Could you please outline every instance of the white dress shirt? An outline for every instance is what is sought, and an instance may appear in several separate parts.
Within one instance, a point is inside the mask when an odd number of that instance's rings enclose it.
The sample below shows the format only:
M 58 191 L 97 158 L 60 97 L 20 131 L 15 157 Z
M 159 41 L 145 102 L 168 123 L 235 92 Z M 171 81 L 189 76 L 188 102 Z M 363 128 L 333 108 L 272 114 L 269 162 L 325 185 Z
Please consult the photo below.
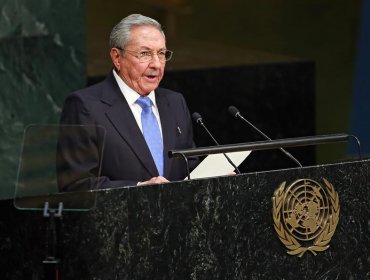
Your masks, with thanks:
M 139 94 L 128 86 L 116 72 L 115 70 L 112 70 L 115 78 L 121 91 L 127 102 L 131 110 L 140 129 L 143 133 L 141 121 L 141 115 L 142 109 L 140 105 L 136 103 L 137 99 L 142 95 Z M 158 122 L 160 130 L 162 136 L 162 130 L 159 113 L 158 108 L 156 104 L 155 92 L 153 91 L 149 93 L 148 97 L 151 99 L 152 103 L 152 110 Z

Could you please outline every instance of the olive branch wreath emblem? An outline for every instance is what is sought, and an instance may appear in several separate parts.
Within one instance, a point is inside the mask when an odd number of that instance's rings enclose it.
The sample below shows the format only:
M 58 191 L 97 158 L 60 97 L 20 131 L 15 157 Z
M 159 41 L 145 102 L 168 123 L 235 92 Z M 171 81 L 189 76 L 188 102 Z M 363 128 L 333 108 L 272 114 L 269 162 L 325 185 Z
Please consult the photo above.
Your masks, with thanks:
M 288 250 L 287 253 L 291 255 L 298 255 L 298 257 L 302 257 L 305 252 L 309 251 L 315 256 L 318 254 L 315 252 L 321 252 L 326 250 L 330 247 L 329 243 L 335 232 L 339 219 L 340 208 L 339 203 L 339 197 L 332 184 L 324 178 L 323 179 L 328 193 L 331 206 L 331 213 L 326 223 L 321 230 L 321 233 L 316 237 L 311 246 L 302 246 L 300 242 L 291 234 L 285 229 L 281 220 L 281 210 L 284 202 L 285 188 L 285 180 L 275 191 L 272 199 L 273 205 L 272 213 L 273 215 L 274 227 L 281 242 L 285 245 Z

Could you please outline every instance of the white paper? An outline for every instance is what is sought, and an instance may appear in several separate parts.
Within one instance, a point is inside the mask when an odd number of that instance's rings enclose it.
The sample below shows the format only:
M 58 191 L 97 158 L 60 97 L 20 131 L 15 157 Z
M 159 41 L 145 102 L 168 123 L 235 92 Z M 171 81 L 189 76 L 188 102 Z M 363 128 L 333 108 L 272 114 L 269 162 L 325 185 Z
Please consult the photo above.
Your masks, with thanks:
M 222 152 L 221 154 L 215 154 L 209 155 L 191 172 L 190 177 L 192 179 L 205 178 L 209 177 L 230 175 L 235 169 L 228 161 Z M 227 155 L 234 164 L 238 166 L 244 161 L 251 152 L 252 151 L 243 151 L 241 152 L 237 152 L 227 153 Z

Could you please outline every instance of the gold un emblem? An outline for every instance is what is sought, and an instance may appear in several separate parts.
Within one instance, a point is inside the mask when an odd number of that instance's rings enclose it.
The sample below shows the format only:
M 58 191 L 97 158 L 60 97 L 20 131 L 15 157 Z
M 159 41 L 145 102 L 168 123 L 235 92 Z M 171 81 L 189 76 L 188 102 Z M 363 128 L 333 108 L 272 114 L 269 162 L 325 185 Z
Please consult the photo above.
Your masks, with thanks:
M 339 219 L 340 207 L 338 194 L 330 182 L 323 178 L 325 188 L 315 181 L 310 179 L 298 179 L 285 189 L 286 182 L 281 183 L 279 187 L 276 189 L 272 198 L 273 206 L 272 213 L 273 215 L 274 227 L 280 240 L 288 249 L 287 253 L 291 255 L 297 255 L 301 258 L 305 252 L 309 251 L 316 256 L 318 252 L 324 251 L 329 248 L 330 241 L 335 232 Z

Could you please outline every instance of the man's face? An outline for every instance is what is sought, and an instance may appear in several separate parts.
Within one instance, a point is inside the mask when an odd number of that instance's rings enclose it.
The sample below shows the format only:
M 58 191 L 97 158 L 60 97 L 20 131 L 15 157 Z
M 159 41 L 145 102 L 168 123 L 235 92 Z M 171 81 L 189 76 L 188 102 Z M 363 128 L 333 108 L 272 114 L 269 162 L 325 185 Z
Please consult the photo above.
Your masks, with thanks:
M 152 26 L 136 26 L 131 29 L 131 35 L 130 40 L 124 51 L 112 47 L 110 54 L 118 74 L 128 86 L 137 92 L 141 95 L 147 95 L 152 91 L 157 88 L 160 82 L 163 77 L 165 65 L 165 61 L 160 61 L 156 54 L 158 51 L 166 49 L 165 39 L 163 35 L 159 30 Z M 150 51 L 155 53 L 150 61 L 140 62 L 136 54 L 142 51 Z

